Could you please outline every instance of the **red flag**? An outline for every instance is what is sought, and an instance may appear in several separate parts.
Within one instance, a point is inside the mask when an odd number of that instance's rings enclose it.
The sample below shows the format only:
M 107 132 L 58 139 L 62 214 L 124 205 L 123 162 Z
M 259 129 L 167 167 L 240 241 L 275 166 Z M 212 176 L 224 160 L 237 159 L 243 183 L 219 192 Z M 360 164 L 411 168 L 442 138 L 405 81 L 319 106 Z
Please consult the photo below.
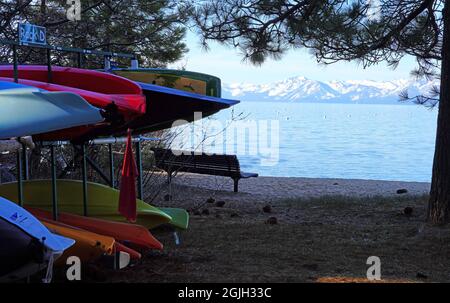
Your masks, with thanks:
M 120 190 L 119 207 L 119 211 L 128 221 L 135 222 L 137 217 L 136 194 L 136 177 L 139 175 L 132 148 L 132 141 L 131 130 L 128 130 L 128 136 L 124 158 L 122 170 L 122 174 Z

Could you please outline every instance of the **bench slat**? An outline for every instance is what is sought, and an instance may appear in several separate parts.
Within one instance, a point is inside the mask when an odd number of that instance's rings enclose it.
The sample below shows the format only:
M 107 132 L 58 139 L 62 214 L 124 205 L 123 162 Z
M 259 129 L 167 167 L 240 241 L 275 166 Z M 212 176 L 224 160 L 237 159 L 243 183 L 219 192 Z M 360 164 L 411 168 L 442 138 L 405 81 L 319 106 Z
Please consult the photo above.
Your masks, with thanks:
M 164 149 L 155 148 L 153 149 L 157 167 L 166 171 L 169 173 L 169 183 L 170 181 L 172 172 L 176 172 L 177 171 L 211 175 L 226 176 L 233 178 L 234 182 L 234 191 L 238 192 L 238 179 L 245 178 L 258 177 L 258 174 L 252 173 L 241 172 L 239 162 L 236 155 L 216 155 L 196 154 L 192 152 L 180 151 L 172 151 Z

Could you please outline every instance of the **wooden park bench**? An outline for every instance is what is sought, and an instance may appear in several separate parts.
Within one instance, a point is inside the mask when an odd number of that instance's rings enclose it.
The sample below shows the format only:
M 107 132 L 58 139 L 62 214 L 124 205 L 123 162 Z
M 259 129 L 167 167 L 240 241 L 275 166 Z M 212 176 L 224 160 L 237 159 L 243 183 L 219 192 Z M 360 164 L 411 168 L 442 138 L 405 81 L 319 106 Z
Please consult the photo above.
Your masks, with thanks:
M 178 172 L 183 172 L 230 177 L 234 180 L 234 192 L 238 192 L 238 184 L 239 180 L 259 176 L 255 173 L 248 173 L 242 172 L 236 155 L 217 155 L 197 154 L 193 152 L 185 151 L 174 151 L 166 149 L 154 148 L 153 151 L 155 156 L 156 166 L 168 173 L 168 182 L 170 185 L 173 173 Z

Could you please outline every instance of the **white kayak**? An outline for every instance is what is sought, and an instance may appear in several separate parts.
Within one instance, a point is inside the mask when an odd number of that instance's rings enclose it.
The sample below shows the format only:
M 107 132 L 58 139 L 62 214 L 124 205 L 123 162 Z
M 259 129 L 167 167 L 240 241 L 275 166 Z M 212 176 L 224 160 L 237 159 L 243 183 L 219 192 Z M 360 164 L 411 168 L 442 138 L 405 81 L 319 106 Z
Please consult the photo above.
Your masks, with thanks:
M 64 253 L 65 250 L 75 244 L 74 240 L 51 233 L 42 223 L 26 210 L 12 202 L 0 197 L 0 282 L 5 282 L 12 281 L 28 277 L 42 270 L 48 268 L 43 282 L 51 282 L 53 262 Z
M 16 137 L 29 136 L 79 126 L 97 124 L 104 120 L 99 109 L 91 105 L 79 95 L 68 92 L 50 92 L 33 87 L 9 82 L 0 81 L 0 140 L 8 139 Z

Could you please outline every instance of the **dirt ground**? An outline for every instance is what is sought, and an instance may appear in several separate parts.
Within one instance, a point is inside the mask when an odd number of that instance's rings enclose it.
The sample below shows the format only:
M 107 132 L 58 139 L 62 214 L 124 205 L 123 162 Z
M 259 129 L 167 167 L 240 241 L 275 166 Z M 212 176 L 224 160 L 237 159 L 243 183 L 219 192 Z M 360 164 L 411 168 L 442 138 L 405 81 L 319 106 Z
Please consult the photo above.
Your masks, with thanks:
M 220 207 L 213 203 L 206 204 L 192 216 L 189 230 L 180 233 L 182 243 L 176 247 L 172 233 L 167 230 L 156 230 L 153 234 L 165 244 L 164 252 L 150 252 L 137 264 L 118 272 L 106 272 L 101 281 L 106 282 L 366 282 L 367 260 L 370 256 L 378 256 L 381 260 L 381 272 L 383 281 L 405 282 L 450 282 L 450 227 L 431 227 L 425 223 L 427 196 L 414 196 L 349 198 L 332 196 L 310 199 L 284 200 L 271 204 L 271 213 L 264 212 L 262 208 L 240 212 L 236 204 L 228 203 Z M 410 216 L 403 212 L 408 206 L 413 210 Z

